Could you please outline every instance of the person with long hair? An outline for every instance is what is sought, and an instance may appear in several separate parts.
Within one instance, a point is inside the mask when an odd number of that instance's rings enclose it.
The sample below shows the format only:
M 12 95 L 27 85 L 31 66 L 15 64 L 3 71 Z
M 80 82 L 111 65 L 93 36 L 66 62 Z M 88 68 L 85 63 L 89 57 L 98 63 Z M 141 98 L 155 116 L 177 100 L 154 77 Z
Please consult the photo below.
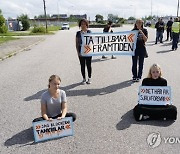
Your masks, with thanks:
M 147 41 L 148 37 L 148 33 L 146 29 L 144 28 L 143 27 L 143 20 L 139 19 L 138 19 L 134 25 L 133 31 L 134 30 L 138 30 L 137 42 L 136 45 L 135 54 L 136 55 L 132 56 L 132 71 L 133 77 L 132 77 L 134 82 L 138 82 L 141 79 L 143 71 L 144 59 L 147 55 L 146 47 L 145 46 L 145 42 Z
M 85 19 L 81 19 L 79 22 L 79 27 L 81 30 L 76 33 L 76 48 L 78 57 L 80 62 L 81 68 L 81 73 L 83 78 L 82 83 L 82 84 L 86 84 L 84 83 L 90 84 L 91 82 L 91 78 L 92 68 L 91 66 L 92 56 L 83 57 L 81 54 L 81 50 L 82 42 L 81 34 L 88 33 L 92 33 L 90 32 L 92 31 L 88 30 L 89 24 L 87 20 Z M 88 79 L 86 82 L 85 66 L 87 66 L 88 75 Z
M 42 121 L 42 120 L 53 121 L 51 120 L 56 119 L 60 120 L 63 118 L 68 117 L 72 117 L 73 121 L 77 120 L 76 119 L 76 115 L 73 113 L 68 113 L 67 110 L 67 100 L 65 91 L 64 91 L 60 89 L 59 90 L 60 86 L 61 80 L 59 76 L 55 75 L 51 75 L 49 79 L 48 90 L 47 90 L 42 94 L 41 99 L 41 113 L 42 117 L 34 119 L 33 122 Z

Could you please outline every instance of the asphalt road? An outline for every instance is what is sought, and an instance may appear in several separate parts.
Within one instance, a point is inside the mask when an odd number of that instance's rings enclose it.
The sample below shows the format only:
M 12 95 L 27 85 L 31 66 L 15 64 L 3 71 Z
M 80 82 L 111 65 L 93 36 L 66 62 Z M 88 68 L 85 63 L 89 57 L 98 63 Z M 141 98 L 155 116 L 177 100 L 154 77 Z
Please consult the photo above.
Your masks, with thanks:
M 179 153 L 180 149 L 180 143 L 174 143 L 176 139 L 180 139 L 180 123 L 179 118 L 175 121 L 152 121 L 136 122 L 133 117 L 132 110 L 136 104 L 138 98 L 137 94 L 140 83 L 131 83 L 132 76 L 131 71 L 131 56 L 119 56 L 114 60 L 109 58 L 104 61 L 99 60 L 102 57 L 94 57 L 92 64 L 92 84 L 88 85 L 80 85 L 82 78 L 80 72 L 80 67 L 75 48 L 75 34 L 78 29 L 77 27 L 67 31 L 60 31 L 55 35 L 49 36 L 42 42 L 35 46 L 31 47 L 31 50 L 19 53 L 15 56 L 0 62 L 0 153 L 5 154 L 9 153 L 14 154 L 36 153 L 51 154 L 61 153 L 76 154 L 107 154 L 111 153 L 115 154 L 124 153 L 152 153 L 156 154 L 159 153 Z M 46 90 L 48 83 L 48 79 L 51 74 L 56 74 L 60 76 L 62 80 L 61 88 L 66 91 L 68 98 L 68 110 L 77 114 L 77 120 L 74 125 L 74 136 L 48 141 L 36 144 L 33 142 L 32 121 L 35 118 L 40 116 L 40 95 Z M 170 42 L 165 42 L 161 44 L 154 45 L 155 33 L 154 29 L 148 28 L 149 36 L 147 47 L 149 57 L 145 60 L 143 77 L 146 77 L 150 66 L 154 63 L 159 63 L 163 70 L 163 75 L 168 81 L 168 83 L 172 88 L 173 101 L 179 110 L 180 104 L 179 100 L 180 88 L 180 73 L 179 69 L 180 63 L 180 50 L 170 52 L 171 46 Z M 149 147 L 146 140 L 148 136 L 153 132 L 160 132 L 162 141 L 158 147 L 154 148 Z M 132 26 L 125 26 L 113 30 L 116 31 L 131 30 Z M 92 29 L 92 31 L 102 31 L 102 29 Z M 164 141 L 169 138 L 171 140 Z

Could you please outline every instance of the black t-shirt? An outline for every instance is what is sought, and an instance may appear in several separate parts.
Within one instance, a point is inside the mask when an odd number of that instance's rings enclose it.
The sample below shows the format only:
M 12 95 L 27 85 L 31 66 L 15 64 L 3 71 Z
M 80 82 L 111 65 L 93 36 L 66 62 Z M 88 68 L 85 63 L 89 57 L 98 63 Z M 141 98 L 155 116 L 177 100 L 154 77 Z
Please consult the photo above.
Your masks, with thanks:
M 145 56 L 146 54 L 146 50 L 145 43 L 143 39 L 143 33 L 142 35 L 139 31 L 137 38 L 136 46 L 135 55 L 136 56 Z M 147 29 L 143 28 L 142 31 L 146 37 L 148 37 L 148 33 Z M 132 29 L 135 30 L 139 30 L 137 29 Z
M 163 78 L 159 77 L 158 79 L 147 78 L 143 79 L 142 84 L 142 86 L 167 86 L 167 80 Z
M 76 34 L 76 38 L 78 39 L 79 45 L 78 43 L 79 49 L 79 54 L 81 50 L 82 40 L 81 35 L 81 31 L 78 31 Z M 89 30 L 87 30 L 87 33 L 91 33 L 91 31 Z
M 155 24 L 155 28 L 156 28 L 158 32 L 164 32 L 164 26 L 165 26 L 164 22 L 158 22 Z
M 111 27 L 110 26 L 106 26 L 103 30 L 103 32 L 109 32 L 109 30 Z M 112 33 L 112 31 L 113 33 L 112 28 L 110 32 Z
M 167 23 L 167 25 L 166 25 L 168 29 L 171 29 L 172 27 L 173 21 L 169 20 Z

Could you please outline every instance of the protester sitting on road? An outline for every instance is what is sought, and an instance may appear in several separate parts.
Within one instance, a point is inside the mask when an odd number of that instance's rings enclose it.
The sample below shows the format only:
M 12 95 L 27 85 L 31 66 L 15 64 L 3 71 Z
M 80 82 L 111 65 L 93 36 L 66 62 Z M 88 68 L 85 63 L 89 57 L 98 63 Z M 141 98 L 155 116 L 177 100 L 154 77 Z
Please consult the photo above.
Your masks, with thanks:
M 113 33 L 113 31 L 111 27 L 112 25 L 112 21 L 109 21 L 107 25 L 103 30 L 104 33 L 109 33 L 107 32 L 112 33 Z M 117 59 L 116 58 L 113 54 L 111 58 L 113 59 Z M 107 57 L 103 55 L 102 57 L 103 59 L 107 58 Z
M 91 82 L 91 76 L 92 70 L 91 66 L 92 56 L 85 57 L 81 56 L 81 47 L 82 43 L 81 34 L 84 33 L 91 33 L 90 29 L 89 31 L 88 29 L 89 25 L 87 20 L 85 19 L 81 19 L 79 22 L 79 27 L 82 29 L 76 33 L 76 48 L 77 52 L 81 67 L 81 73 L 83 78 L 82 83 L 83 84 L 88 83 L 86 84 L 90 84 Z M 87 66 L 88 76 L 88 80 L 86 83 L 85 67 L 86 66 Z
M 133 56 L 132 57 L 132 68 L 133 80 L 134 82 L 138 81 L 137 82 L 141 79 L 143 71 L 144 59 L 146 56 L 147 58 L 147 53 L 145 45 L 146 40 L 147 42 L 148 37 L 148 33 L 146 29 L 144 28 L 143 27 L 143 20 L 139 19 L 137 19 L 135 24 L 133 30 L 137 30 L 139 31 L 138 33 L 136 47 L 135 51 L 135 55 Z M 138 71 L 137 72 L 137 67 L 138 63 L 139 65 Z
M 164 118 L 166 118 L 166 116 L 170 118 L 176 120 L 177 113 L 177 109 L 174 105 L 170 104 L 166 105 L 149 105 L 137 104 L 134 108 L 134 116 L 137 121 L 141 120 L 150 119 L 159 119 L 159 117 L 161 117 L 165 116 Z M 147 78 L 144 78 L 142 82 L 142 86 L 167 86 L 167 80 L 162 77 L 162 71 L 159 65 L 158 64 L 154 64 L 150 67 L 149 72 Z M 162 115 L 159 115 L 160 111 Z M 144 114 L 141 114 L 142 113 Z
M 60 89 L 59 90 L 60 86 L 61 80 L 59 76 L 55 75 L 51 75 L 53 76 L 50 76 L 49 81 L 48 90 L 43 93 L 41 97 L 41 113 L 42 117 L 34 119 L 33 122 L 41 121 L 43 120 L 52 121 L 53 119 L 57 119 L 59 120 L 66 117 L 72 117 L 74 122 L 76 119 L 76 115 L 73 113 L 67 113 L 67 100 L 65 91 L 64 91 Z

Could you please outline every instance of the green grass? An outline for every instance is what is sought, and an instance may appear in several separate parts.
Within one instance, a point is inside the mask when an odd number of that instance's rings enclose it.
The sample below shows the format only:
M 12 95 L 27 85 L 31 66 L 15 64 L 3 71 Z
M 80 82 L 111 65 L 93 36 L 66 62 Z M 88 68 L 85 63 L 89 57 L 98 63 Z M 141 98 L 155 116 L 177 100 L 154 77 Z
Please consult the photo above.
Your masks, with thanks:
M 0 40 L 0 44 L 1 44 L 8 41 L 13 40 L 19 39 L 20 38 L 7 37 L 2 37 L 1 35 Z
M 58 31 L 60 28 L 60 26 L 48 26 L 48 31 Z

